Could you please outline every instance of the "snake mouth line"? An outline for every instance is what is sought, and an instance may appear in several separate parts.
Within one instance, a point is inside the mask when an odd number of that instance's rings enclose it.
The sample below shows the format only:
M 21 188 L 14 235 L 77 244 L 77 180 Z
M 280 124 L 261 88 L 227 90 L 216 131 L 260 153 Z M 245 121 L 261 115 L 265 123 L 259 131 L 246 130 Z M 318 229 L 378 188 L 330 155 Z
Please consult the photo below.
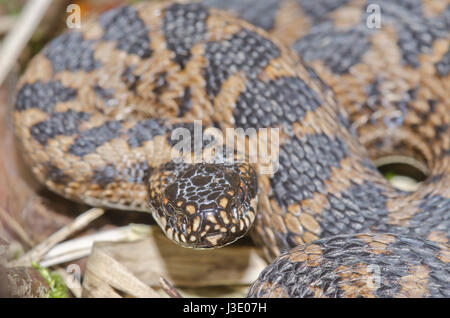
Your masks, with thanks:
M 258 201 L 255 199 L 249 202 L 251 203 L 245 205 L 246 211 L 240 213 L 238 218 L 231 221 L 232 217 L 230 215 L 225 224 L 219 224 L 216 217 L 217 213 L 212 211 L 202 211 L 203 215 L 200 219 L 199 223 L 194 225 L 192 221 L 186 221 L 183 227 L 173 226 L 173 222 L 168 221 L 167 218 L 160 217 L 156 208 L 151 206 L 152 214 L 157 223 L 167 237 L 178 245 L 188 248 L 197 249 L 205 249 L 220 248 L 232 244 L 248 233 L 253 224 L 256 215 L 255 210 Z M 191 229 L 197 228 L 196 233 Z

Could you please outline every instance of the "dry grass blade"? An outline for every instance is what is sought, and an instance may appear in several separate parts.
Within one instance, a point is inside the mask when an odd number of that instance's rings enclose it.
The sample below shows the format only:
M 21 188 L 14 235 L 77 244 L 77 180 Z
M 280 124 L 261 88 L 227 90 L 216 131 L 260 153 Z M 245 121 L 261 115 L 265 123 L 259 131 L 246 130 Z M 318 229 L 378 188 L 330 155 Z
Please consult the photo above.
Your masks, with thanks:
M 33 262 L 39 262 L 44 255 L 54 246 L 68 237 L 74 233 L 84 228 L 94 220 L 104 214 L 104 210 L 96 208 L 93 208 L 84 213 L 76 218 L 72 223 L 64 227 L 49 237 L 43 242 L 39 244 L 29 251 L 24 255 L 17 260 L 10 263 L 11 266 L 29 266 Z
M 149 225 L 131 224 L 130 225 L 100 232 L 63 242 L 53 247 L 41 260 L 40 265 L 44 267 L 48 267 L 72 261 L 89 255 L 91 251 L 92 247 L 95 242 L 105 241 L 110 242 L 129 242 L 139 240 L 147 237 L 150 231 Z
M 95 243 L 96 247 L 109 255 L 125 267 L 141 281 L 150 286 L 156 288 L 161 288 L 160 276 L 166 278 L 185 296 L 185 288 L 196 288 L 203 289 L 210 288 L 223 287 L 247 286 L 257 279 L 258 275 L 267 265 L 254 246 L 238 245 L 228 246 L 223 248 L 210 250 L 195 250 L 182 247 L 168 240 L 157 226 L 151 226 L 152 231 L 146 239 L 133 242 Z
M 90 256 L 87 264 L 83 282 L 83 297 L 121 297 L 121 292 L 133 297 L 150 298 L 161 298 L 160 294 L 155 291 L 150 287 L 138 279 L 121 264 L 101 249 L 95 245 Z
M 33 33 L 52 1 L 50 0 L 29 0 L 23 10 L 20 16 L 11 30 L 6 37 L 0 51 L 0 85 L 2 84 L 5 78 L 13 66 L 19 55 L 26 45 Z
M 3 220 L 18 236 L 25 243 L 30 247 L 34 245 L 33 241 L 31 239 L 20 224 L 13 218 L 1 207 L 0 208 L 0 220 Z
M 181 295 L 170 282 L 163 277 L 160 277 L 160 281 L 162 289 L 166 292 L 166 294 L 172 298 L 183 298 Z

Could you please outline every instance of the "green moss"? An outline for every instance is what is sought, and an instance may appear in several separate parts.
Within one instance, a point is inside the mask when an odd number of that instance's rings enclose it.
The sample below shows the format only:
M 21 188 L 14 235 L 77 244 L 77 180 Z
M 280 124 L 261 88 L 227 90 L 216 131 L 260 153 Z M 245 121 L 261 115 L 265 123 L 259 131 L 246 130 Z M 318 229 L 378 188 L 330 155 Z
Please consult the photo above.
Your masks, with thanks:
M 52 273 L 46 268 L 41 267 L 38 263 L 32 263 L 33 267 L 39 271 L 41 275 L 46 281 L 48 284 L 50 288 L 49 294 L 47 296 L 50 298 L 66 298 L 68 297 L 67 292 L 67 288 L 62 277 L 58 274 Z
M 387 171 L 384 175 L 387 180 L 389 181 L 393 180 L 391 179 L 396 176 L 396 173 L 392 171 Z

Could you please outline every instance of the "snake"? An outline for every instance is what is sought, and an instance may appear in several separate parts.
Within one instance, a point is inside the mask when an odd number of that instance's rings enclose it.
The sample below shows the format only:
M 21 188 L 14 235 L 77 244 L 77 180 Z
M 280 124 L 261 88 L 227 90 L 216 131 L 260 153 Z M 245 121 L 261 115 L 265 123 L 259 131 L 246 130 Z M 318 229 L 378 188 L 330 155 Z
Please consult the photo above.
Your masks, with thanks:
M 449 297 L 450 172 L 450 6 L 446 0 L 227 0 L 204 0 L 169 2 L 140 2 L 111 9 L 54 38 L 29 62 L 18 83 L 12 118 L 22 155 L 36 178 L 50 190 L 69 199 L 100 207 L 149 212 L 168 238 L 185 247 L 207 249 L 229 245 L 248 233 L 270 263 L 250 288 L 247 297 Z M 397 189 L 378 171 L 376 163 L 381 158 L 411 158 L 427 176 L 413 192 Z M 271 150 L 255 159 L 248 150 L 255 147 Z M 231 139 L 225 132 L 234 131 Z

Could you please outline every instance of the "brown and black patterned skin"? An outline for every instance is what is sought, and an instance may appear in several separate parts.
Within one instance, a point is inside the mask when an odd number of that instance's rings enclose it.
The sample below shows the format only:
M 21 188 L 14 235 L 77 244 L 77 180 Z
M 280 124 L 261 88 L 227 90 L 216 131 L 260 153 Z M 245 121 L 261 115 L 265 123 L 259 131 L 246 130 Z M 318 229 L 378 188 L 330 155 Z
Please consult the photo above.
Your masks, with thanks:
M 380 5 L 382 12 L 382 28 L 373 30 L 366 27 L 366 2 L 346 0 L 241 0 L 225 1 L 203 0 L 205 5 L 195 2 L 159 4 L 143 3 L 111 10 L 78 30 L 65 33 L 51 42 L 29 65 L 19 84 L 14 121 L 23 152 L 38 179 L 54 191 L 68 198 L 96 205 L 151 212 L 168 237 L 185 246 L 205 248 L 225 245 L 245 234 L 255 219 L 251 234 L 270 260 L 295 247 L 289 258 L 302 259 L 304 244 L 322 238 L 317 244 L 325 250 L 334 235 L 351 235 L 336 238 L 344 248 L 360 233 L 394 233 L 392 242 L 397 242 L 402 234 L 411 237 L 411 248 L 417 247 L 419 254 L 440 249 L 444 255 L 440 260 L 446 281 L 431 275 L 423 278 L 441 287 L 414 295 L 429 296 L 448 295 L 448 252 L 450 196 L 450 150 L 449 7 L 447 1 L 369 1 Z M 189 153 L 182 165 L 170 162 L 175 143 L 170 137 L 175 127 L 195 131 L 194 120 L 201 120 L 204 128 L 280 128 L 279 168 L 272 174 L 259 174 L 258 165 L 225 163 L 191 164 Z M 394 189 L 375 168 L 372 160 L 387 155 L 413 156 L 427 168 L 429 176 L 415 192 L 407 193 Z M 347 280 L 326 295 L 349 296 L 358 294 L 337 292 L 352 283 Z M 252 24 L 206 6 L 238 12 Z M 406 265 L 414 266 L 414 256 L 399 254 Z M 349 266 L 346 249 L 342 251 L 343 266 Z M 270 294 L 267 289 L 273 282 L 264 283 L 264 295 Z M 407 275 L 422 277 L 422 269 Z M 312 269 L 327 270 L 318 262 Z M 379 292 L 378 296 L 393 296 L 398 294 Z M 425 248 L 418 245 L 424 239 L 429 240 Z M 302 293 L 283 291 L 291 297 Z
M 450 269 L 448 265 L 450 258 L 450 252 L 447 244 L 434 242 L 427 240 L 383 233 L 384 234 L 358 234 L 330 236 L 299 246 L 284 254 L 263 270 L 258 279 L 250 288 L 248 296 L 257 298 L 278 297 L 303 298 L 308 297 L 331 298 L 353 298 L 357 297 L 372 298 L 400 298 L 449 297 Z
M 336 99 L 349 115 L 351 130 L 356 130 L 360 141 L 368 151 L 370 159 L 399 155 L 414 158 L 425 167 L 429 176 L 418 191 L 411 193 L 402 193 L 386 186 L 379 176 L 360 178 L 361 174 L 373 167 L 365 158 L 357 162 L 349 158 L 348 152 L 339 141 L 331 147 L 339 150 L 336 160 L 339 164 L 325 163 L 321 176 L 315 175 L 310 167 L 321 162 L 304 162 L 303 157 L 304 151 L 289 147 L 285 169 L 281 169 L 270 181 L 273 191 L 269 196 L 265 213 L 257 214 L 261 224 L 257 229 L 265 247 L 270 245 L 268 253 L 273 257 L 295 245 L 332 234 L 367 232 L 392 232 L 424 237 L 434 240 L 448 242 L 450 227 L 449 217 L 450 205 L 450 164 L 449 160 L 450 138 L 450 68 L 450 4 L 446 1 L 401 0 L 397 1 L 334 0 L 236 1 L 202 0 L 207 4 L 236 13 L 290 45 L 333 91 Z M 370 16 L 366 7 L 376 3 L 381 9 L 381 29 L 370 29 L 366 23 Z M 347 178 L 334 178 L 333 174 L 347 174 Z M 319 149 L 308 147 L 317 157 Z M 316 185 L 322 175 L 326 180 Z M 302 120 L 302 127 L 309 126 Z

